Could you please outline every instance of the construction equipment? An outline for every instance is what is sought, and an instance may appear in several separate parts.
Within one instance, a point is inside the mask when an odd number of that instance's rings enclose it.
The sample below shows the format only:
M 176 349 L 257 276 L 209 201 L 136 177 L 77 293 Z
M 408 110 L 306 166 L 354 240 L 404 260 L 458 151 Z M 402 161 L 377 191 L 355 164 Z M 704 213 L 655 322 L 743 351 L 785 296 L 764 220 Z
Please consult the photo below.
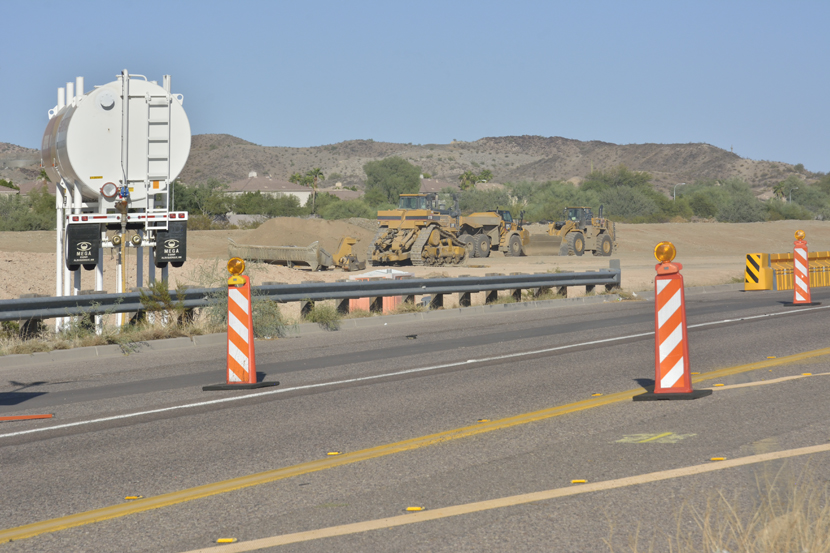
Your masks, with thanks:
M 337 267 L 347 271 L 365 270 L 365 263 L 358 260 L 352 249 L 357 241 L 351 237 L 344 237 L 340 242 L 337 253 L 333 256 L 329 253 L 316 242 L 307 247 L 283 246 L 238 245 L 229 237 L 229 257 L 239 257 L 247 261 L 256 261 L 282 265 L 292 268 L 296 266 L 309 266 L 312 271 L 325 270 L 331 267 Z
M 380 228 L 368 249 L 367 256 L 367 263 L 374 265 L 411 263 L 413 265 L 439 265 L 459 264 L 465 261 L 467 254 L 466 245 L 460 241 L 458 235 L 459 213 L 457 209 L 448 210 L 439 205 L 436 193 L 427 194 L 400 194 L 398 209 L 378 211 L 378 220 Z
M 366 265 L 365 261 L 359 261 L 356 255 L 353 251 L 352 247 L 356 245 L 357 240 L 348 236 L 341 239 L 337 251 L 333 257 L 335 265 L 345 271 L 349 272 L 353 271 L 364 270 Z
M 522 212 L 519 222 L 514 221 L 510 211 L 498 209 L 484 212 L 477 212 L 461 218 L 459 228 L 459 240 L 465 244 L 471 257 L 488 257 L 493 249 L 500 251 L 506 256 L 516 256 L 525 255 L 524 249 L 530 240 L 530 233 L 522 225 L 524 212 Z
M 601 205 L 599 217 L 594 217 L 590 207 L 569 207 L 564 210 L 565 220 L 549 224 L 547 235 L 534 235 L 525 248 L 526 255 L 553 255 L 557 248 L 560 256 L 571 255 L 581 256 L 586 251 L 590 251 L 596 256 L 610 256 L 616 247 L 616 239 L 615 224 L 602 216 L 603 209 Z

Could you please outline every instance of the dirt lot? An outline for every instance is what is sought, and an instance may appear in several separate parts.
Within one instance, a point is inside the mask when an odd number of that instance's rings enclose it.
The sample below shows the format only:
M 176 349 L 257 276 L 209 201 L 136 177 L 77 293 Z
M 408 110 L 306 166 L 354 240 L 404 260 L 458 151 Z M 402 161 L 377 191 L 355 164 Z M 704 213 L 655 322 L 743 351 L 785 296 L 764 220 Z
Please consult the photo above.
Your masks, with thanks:
M 777 222 L 739 224 L 705 223 L 631 225 L 618 224 L 618 249 L 611 258 L 620 259 L 624 290 L 635 291 L 649 289 L 653 284 L 655 260 L 651 252 L 660 240 L 672 240 L 678 249 L 677 261 L 684 265 L 683 274 L 688 286 L 714 285 L 742 281 L 746 253 L 755 252 L 777 253 L 791 251 L 794 232 L 800 228 L 805 230 L 811 251 L 830 250 L 830 223 L 815 221 L 781 221 Z M 253 230 L 211 231 L 193 231 L 188 236 L 188 262 L 180 269 L 170 269 L 171 283 L 218 285 L 226 278 L 227 237 L 239 243 L 270 245 L 307 245 L 318 239 L 331 252 L 342 235 L 349 234 L 360 240 L 357 248 L 358 256 L 363 259 L 368 241 L 373 237 L 372 222 L 363 220 L 333 221 L 276 218 Z M 33 232 L 0 232 L 0 299 L 16 298 L 29 293 L 55 295 L 55 232 L 37 231 Z M 444 275 L 450 276 L 496 273 L 596 270 L 608 266 L 609 258 L 588 256 L 580 257 L 531 257 L 509 258 L 495 252 L 489 258 L 469 260 L 467 265 L 442 268 L 426 267 L 402 267 L 418 277 Z M 350 275 L 339 270 L 313 273 L 306 269 L 290 269 L 278 266 L 258 265 L 249 271 L 255 283 L 272 282 L 334 281 Z M 105 291 L 115 291 L 114 252 L 105 252 Z M 130 287 L 135 286 L 135 249 L 128 253 Z M 81 289 L 94 289 L 94 273 L 83 271 Z M 530 232 L 541 232 L 542 228 L 536 225 Z M 583 290 L 573 289 L 573 295 L 582 294 Z

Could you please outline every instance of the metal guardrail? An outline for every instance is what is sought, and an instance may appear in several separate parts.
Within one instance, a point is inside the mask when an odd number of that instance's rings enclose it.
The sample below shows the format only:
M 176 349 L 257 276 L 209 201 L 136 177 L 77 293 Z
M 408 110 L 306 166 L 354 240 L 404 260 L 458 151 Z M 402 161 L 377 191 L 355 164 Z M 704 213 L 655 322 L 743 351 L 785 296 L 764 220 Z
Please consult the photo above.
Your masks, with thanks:
M 255 298 L 266 299 L 281 303 L 305 301 L 337 300 L 376 297 L 486 292 L 490 291 L 543 288 L 558 288 L 572 286 L 603 286 L 608 290 L 621 286 L 621 269 L 613 268 L 579 273 L 553 273 L 475 277 L 389 280 L 267 285 L 253 286 Z M 103 314 L 145 311 L 139 291 L 119 294 L 94 294 L 58 297 L 39 297 L 8 300 L 0 300 L 0 321 L 42 319 L 89 314 L 96 315 Z M 180 298 L 173 289 L 169 292 L 174 301 L 182 300 L 185 308 L 195 308 L 208 306 L 227 291 L 223 288 L 188 288 Z

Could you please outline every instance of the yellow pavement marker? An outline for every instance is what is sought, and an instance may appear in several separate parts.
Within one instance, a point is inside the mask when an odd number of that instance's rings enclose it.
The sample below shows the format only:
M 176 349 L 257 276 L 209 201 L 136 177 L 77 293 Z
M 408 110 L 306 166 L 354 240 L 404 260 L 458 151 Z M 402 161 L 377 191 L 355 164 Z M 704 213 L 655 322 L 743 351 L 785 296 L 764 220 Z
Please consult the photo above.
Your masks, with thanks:
M 536 492 L 435 509 L 427 511 L 307 531 L 238 543 L 231 546 L 195 550 L 186 553 L 241 553 L 300 542 L 305 542 L 324 538 L 347 535 L 423 522 L 507 507 L 564 497 L 609 490 L 707 473 L 743 466 L 781 459 L 826 452 L 830 451 L 830 444 L 819 445 L 755 455 L 720 462 L 690 466 L 600 482 Z
M 0 543 L 28 538 L 43 534 L 165 507 L 249 487 L 411 450 L 573 413 L 602 406 L 626 401 L 643 392 L 643 387 L 504 418 L 450 430 L 316 460 L 186 489 L 29 524 L 0 531 Z M 692 378 L 693 383 L 750 371 L 785 365 L 813 358 L 830 355 L 830 347 L 805 352 L 771 360 L 766 360 L 717 370 Z

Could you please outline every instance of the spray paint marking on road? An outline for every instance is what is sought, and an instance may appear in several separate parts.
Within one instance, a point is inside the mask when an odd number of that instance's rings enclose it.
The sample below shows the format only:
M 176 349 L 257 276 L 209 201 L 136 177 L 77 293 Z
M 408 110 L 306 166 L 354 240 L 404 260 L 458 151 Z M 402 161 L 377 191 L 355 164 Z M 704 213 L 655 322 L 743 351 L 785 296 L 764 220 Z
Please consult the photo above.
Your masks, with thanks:
M 644 388 L 637 388 L 514 416 L 450 430 L 366 449 L 245 476 L 115 505 L 0 531 L 0 543 L 28 538 L 42 534 L 116 518 L 182 503 L 189 501 L 346 465 L 485 433 L 552 418 L 602 406 L 626 401 L 643 392 Z M 721 369 L 695 377 L 693 383 L 735 374 L 789 364 L 830 354 L 830 347 L 789 356 Z
M 0 439 L 112 421 L 228 403 L 273 395 L 342 385 L 427 372 L 473 364 L 518 358 L 590 346 L 605 344 L 654 335 L 654 332 L 641 333 L 530 351 L 502 355 L 405 370 L 368 376 L 272 390 L 213 400 L 192 403 L 169 407 L 85 420 L 19 431 L 0 435 Z M 830 308 L 829 306 L 798 309 L 798 311 L 788 311 L 689 325 L 688 329 L 753 320 L 776 316 L 798 314 L 813 310 Z

